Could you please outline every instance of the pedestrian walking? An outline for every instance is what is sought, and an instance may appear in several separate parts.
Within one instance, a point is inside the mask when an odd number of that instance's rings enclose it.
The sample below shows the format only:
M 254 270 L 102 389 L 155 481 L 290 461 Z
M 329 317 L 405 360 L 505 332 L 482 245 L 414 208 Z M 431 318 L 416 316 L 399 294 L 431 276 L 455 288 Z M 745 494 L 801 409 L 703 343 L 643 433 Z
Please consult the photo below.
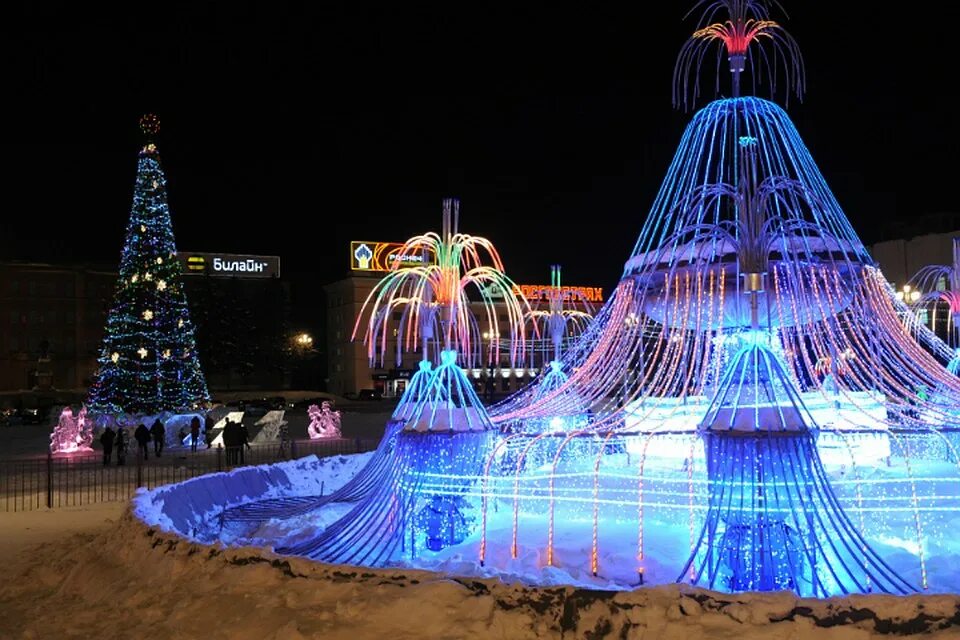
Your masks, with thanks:
M 191 450 L 192 452 L 196 452 L 198 443 L 200 436 L 200 432 L 201 424 L 198 416 L 193 416 L 190 426 Z
M 153 438 L 155 455 L 160 458 L 165 442 L 165 427 L 158 417 L 154 422 L 150 429 L 150 433 Z
M 114 442 L 116 434 L 108 425 L 101 435 L 99 441 L 103 449 L 103 465 L 106 466 L 110 463 L 114 446 Z
M 249 434 L 246 425 L 240 422 L 238 426 L 237 435 L 239 458 L 239 463 L 243 465 L 245 461 L 244 456 L 245 449 L 250 449 L 249 440 Z
M 134 432 L 134 439 L 136 440 L 138 447 L 138 456 L 145 461 L 148 459 L 148 447 L 151 437 L 150 432 L 144 424 L 140 423 Z
M 114 445 L 117 453 L 117 466 L 124 466 L 128 443 L 128 437 L 124 428 L 119 426 L 118 428 Z
M 222 433 L 223 443 L 226 449 L 226 459 L 228 465 L 235 465 L 238 458 L 237 448 L 238 438 L 238 432 L 237 425 L 230 419 L 226 417 L 224 428 Z

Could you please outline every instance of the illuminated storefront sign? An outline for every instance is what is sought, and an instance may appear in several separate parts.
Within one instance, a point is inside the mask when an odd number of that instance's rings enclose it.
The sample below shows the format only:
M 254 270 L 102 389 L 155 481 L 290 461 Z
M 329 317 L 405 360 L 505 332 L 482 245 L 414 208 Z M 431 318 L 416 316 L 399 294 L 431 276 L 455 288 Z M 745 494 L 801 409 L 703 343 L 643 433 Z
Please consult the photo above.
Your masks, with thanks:
M 181 252 L 176 255 L 183 266 L 183 274 L 188 275 L 203 275 L 225 277 L 256 278 L 277 278 L 280 274 L 280 258 L 276 256 L 262 256 L 189 252 Z
M 598 287 L 564 286 L 560 286 L 563 301 L 571 301 L 584 300 L 591 303 L 603 303 L 603 289 Z M 542 301 L 547 301 L 552 293 L 552 287 L 545 285 L 519 285 L 515 284 L 513 290 L 516 295 L 521 295 L 531 302 Z M 503 299 L 504 295 L 502 290 L 495 285 L 490 285 L 484 288 L 485 295 L 494 300 Z
M 561 286 L 560 289 L 563 300 L 568 301 L 585 300 L 591 303 L 603 303 L 603 289 L 599 287 L 567 286 Z M 518 285 L 514 285 L 514 292 L 523 296 L 529 301 L 547 301 L 552 293 L 553 287 L 546 285 L 529 285 L 522 284 Z
M 386 272 L 392 270 L 395 264 L 399 264 L 397 268 L 412 267 L 435 263 L 433 254 L 428 252 L 425 256 L 421 250 L 415 253 L 402 254 L 403 243 L 383 242 L 352 241 L 350 247 L 351 270 L 355 271 L 376 272 Z

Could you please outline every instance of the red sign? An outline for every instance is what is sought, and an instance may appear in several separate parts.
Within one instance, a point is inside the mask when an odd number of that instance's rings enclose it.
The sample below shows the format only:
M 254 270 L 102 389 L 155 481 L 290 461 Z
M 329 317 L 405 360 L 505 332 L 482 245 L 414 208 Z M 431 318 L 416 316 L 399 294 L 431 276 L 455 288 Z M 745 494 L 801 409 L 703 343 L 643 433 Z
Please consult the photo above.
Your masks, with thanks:
M 561 295 L 563 300 L 585 300 L 591 303 L 603 303 L 603 294 L 602 287 L 560 286 Z M 540 300 L 547 301 L 552 294 L 554 287 L 547 285 L 528 285 L 523 284 L 514 286 L 514 292 L 521 295 L 530 301 Z

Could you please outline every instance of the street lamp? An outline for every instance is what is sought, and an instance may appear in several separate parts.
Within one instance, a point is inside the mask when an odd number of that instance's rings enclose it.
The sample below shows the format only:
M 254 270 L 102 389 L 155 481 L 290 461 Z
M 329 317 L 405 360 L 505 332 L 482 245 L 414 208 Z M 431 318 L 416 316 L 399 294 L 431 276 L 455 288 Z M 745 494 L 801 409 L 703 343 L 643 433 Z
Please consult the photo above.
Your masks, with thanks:
M 895 292 L 898 300 L 912 303 L 918 301 L 921 296 L 921 292 L 917 289 L 913 289 L 909 284 L 905 284 L 900 291 Z
M 295 341 L 298 346 L 303 349 L 308 349 L 312 346 L 313 342 L 313 337 L 306 333 L 300 333 L 295 337 Z

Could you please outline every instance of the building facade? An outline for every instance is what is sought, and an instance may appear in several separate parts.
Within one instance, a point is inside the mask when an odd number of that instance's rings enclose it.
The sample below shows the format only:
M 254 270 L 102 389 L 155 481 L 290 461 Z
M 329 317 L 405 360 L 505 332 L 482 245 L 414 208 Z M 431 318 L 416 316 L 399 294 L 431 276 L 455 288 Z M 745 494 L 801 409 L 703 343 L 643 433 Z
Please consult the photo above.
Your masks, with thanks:
M 930 265 L 951 265 L 953 261 L 953 240 L 960 237 L 960 231 L 942 233 L 932 233 L 879 242 L 869 247 L 870 254 L 878 264 L 885 277 L 898 291 L 923 267 Z
M 2 262 L 0 270 L 0 391 L 73 391 L 83 398 L 96 370 L 107 315 L 112 303 L 118 273 L 110 268 L 86 265 L 59 265 L 23 262 Z M 220 254 L 183 253 L 185 290 L 197 333 L 197 344 L 209 389 L 286 389 L 290 384 L 291 352 L 287 321 L 290 311 L 289 286 L 279 278 L 279 258 L 269 257 L 265 267 L 252 256 L 224 256 Z M 207 270 L 196 270 L 197 257 L 207 257 Z M 222 267 L 222 272 L 214 272 L 215 265 Z
M 106 268 L 86 265 L 67 266 L 36 263 L 6 262 L 0 264 L 0 339 L 0 390 L 45 390 L 49 389 L 86 390 L 97 367 L 97 355 L 101 344 L 106 316 L 113 294 L 117 273 Z
M 415 371 L 421 358 L 420 352 L 399 351 L 399 363 L 396 341 L 388 339 L 382 361 L 371 367 L 362 325 L 353 341 L 354 328 L 364 303 L 372 290 L 394 263 L 410 266 L 423 263 L 421 256 L 402 256 L 398 251 L 402 243 L 368 242 L 353 241 L 350 246 L 351 268 L 348 276 L 325 286 L 327 316 L 326 320 L 328 367 L 326 383 L 327 391 L 340 395 L 356 394 L 365 389 L 372 389 L 387 397 L 396 397 L 402 394 L 408 381 Z M 545 336 L 530 341 L 524 362 L 510 363 L 508 346 L 502 345 L 500 362 L 492 362 L 466 371 L 479 394 L 491 393 L 499 397 L 515 392 L 533 379 L 552 355 L 552 347 Z M 597 310 L 602 305 L 603 293 L 600 287 L 566 287 L 571 293 L 592 303 Z M 543 285 L 518 285 L 519 292 L 536 305 L 537 298 L 545 299 L 548 287 Z M 491 332 L 481 303 L 474 303 L 479 332 L 486 342 Z M 505 305 L 495 303 L 499 323 L 506 325 L 508 318 Z M 395 311 L 396 319 L 400 317 L 401 311 Z

